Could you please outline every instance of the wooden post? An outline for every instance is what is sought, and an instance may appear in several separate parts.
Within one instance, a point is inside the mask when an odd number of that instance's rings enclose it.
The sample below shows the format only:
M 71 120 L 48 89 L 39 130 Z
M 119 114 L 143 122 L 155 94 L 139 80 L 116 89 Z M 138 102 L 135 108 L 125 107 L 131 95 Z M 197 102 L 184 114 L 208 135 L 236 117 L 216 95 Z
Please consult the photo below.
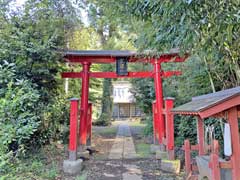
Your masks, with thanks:
M 191 153 L 190 151 L 191 149 L 189 140 L 185 140 L 184 143 L 185 157 L 185 169 L 187 177 L 188 177 L 189 173 L 191 173 Z
M 212 148 L 213 146 L 212 152 L 210 156 L 210 161 L 209 166 L 211 169 L 211 178 L 214 180 L 220 180 L 221 178 L 220 172 L 219 159 L 219 154 L 218 156 L 219 150 L 219 144 L 217 140 L 214 140 L 213 143 Z
M 168 155 L 170 160 L 174 160 L 174 117 L 172 112 L 171 114 L 171 109 L 173 108 L 174 104 L 174 98 L 168 97 L 166 98 L 165 99 L 165 110 L 166 114 L 165 115 L 166 119 L 165 124 L 166 122 L 166 131 L 167 147 Z
M 69 144 L 68 151 L 69 149 L 69 160 L 76 160 L 77 158 L 77 146 L 78 124 L 78 105 L 79 99 L 77 98 L 73 98 L 69 100 L 71 101 L 70 108 L 70 127 Z
M 232 154 L 231 158 L 232 166 L 232 179 L 235 180 L 239 180 L 240 176 L 240 146 L 239 135 L 238 120 L 237 107 L 232 107 L 228 112 L 228 119 L 231 131 L 231 135 L 232 143 L 231 141 L 232 147 Z
M 199 150 L 199 154 L 200 156 L 205 154 L 204 147 L 204 123 L 203 118 L 202 120 L 200 116 L 198 116 L 197 119 L 197 134 L 198 138 Z

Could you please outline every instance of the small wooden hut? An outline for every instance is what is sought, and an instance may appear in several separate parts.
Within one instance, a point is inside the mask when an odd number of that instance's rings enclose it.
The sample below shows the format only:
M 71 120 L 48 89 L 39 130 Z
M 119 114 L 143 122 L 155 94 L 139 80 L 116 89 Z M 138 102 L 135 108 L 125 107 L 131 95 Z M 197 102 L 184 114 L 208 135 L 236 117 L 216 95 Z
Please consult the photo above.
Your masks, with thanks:
M 230 180 L 240 180 L 240 146 L 239 129 L 239 125 L 238 121 L 240 116 L 240 86 L 238 87 L 221 91 L 192 98 L 192 101 L 175 108 L 171 111 L 175 114 L 194 116 L 196 117 L 197 125 L 197 129 L 198 145 L 190 145 L 189 140 L 185 140 L 184 144 L 185 156 L 185 167 L 188 180 L 189 179 L 196 179 L 204 177 L 208 177 L 208 179 L 215 180 L 225 179 Z M 219 118 L 224 119 L 225 123 L 224 130 L 224 145 L 225 155 L 227 154 L 228 158 L 223 159 L 219 157 L 219 149 L 218 140 L 213 140 L 210 145 L 206 145 L 205 138 L 206 129 L 204 124 L 204 120 L 210 117 Z M 191 151 L 196 150 L 198 153 L 198 155 L 194 161 L 191 157 Z M 193 165 L 195 161 L 197 165 Z M 198 174 L 194 174 L 195 171 Z M 211 149 L 210 153 L 206 153 L 210 151 Z

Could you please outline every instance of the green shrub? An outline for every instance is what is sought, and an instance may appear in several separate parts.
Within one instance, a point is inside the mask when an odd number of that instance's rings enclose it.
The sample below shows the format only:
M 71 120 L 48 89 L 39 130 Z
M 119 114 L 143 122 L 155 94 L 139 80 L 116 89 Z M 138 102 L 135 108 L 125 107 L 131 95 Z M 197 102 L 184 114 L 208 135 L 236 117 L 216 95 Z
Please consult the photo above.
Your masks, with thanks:
M 25 80 L 16 80 L 14 72 L 14 64 L 9 64 L 6 62 L 0 66 L 1 70 L 0 77 L 2 77 L 2 83 L 0 87 L 0 93 L 1 91 L 0 100 L 0 143 L 0 173 L 10 169 L 15 159 L 14 158 L 27 147 L 32 136 L 37 130 L 39 126 L 39 115 L 37 110 L 38 106 L 39 95 L 38 91 L 34 89 L 34 85 L 30 82 Z M 7 71 L 9 72 L 5 74 L 5 77 L 3 73 Z
M 110 115 L 103 113 L 101 115 L 97 120 L 98 121 L 93 122 L 94 125 L 99 126 L 107 126 L 111 124 L 111 117 L 108 116 Z
M 152 135 L 153 133 L 153 123 L 152 116 L 148 115 L 150 116 L 148 116 L 145 118 L 145 122 L 147 123 L 146 127 L 144 129 L 144 135 Z
M 175 116 L 174 123 L 175 138 L 175 142 L 176 146 L 182 146 L 184 142 L 185 139 L 189 139 L 191 144 L 196 144 L 197 138 L 197 134 L 196 119 L 192 117 L 188 116 Z
M 16 83 L 10 82 L 8 85 L 7 90 L 4 96 L 0 100 L 0 107 L 1 105 L 0 114 L 0 126 L 3 127 L 0 131 L 0 139 L 3 145 L 7 146 L 13 144 L 14 142 L 18 145 L 25 144 L 30 138 L 37 129 L 39 125 L 39 117 L 35 109 L 38 107 L 37 104 L 39 97 L 38 91 L 34 90 L 31 86 L 33 85 L 27 81 L 22 80 Z
M 69 133 L 69 109 L 70 101 L 68 101 L 66 96 L 59 93 L 61 95 L 55 96 L 57 97 L 52 98 L 51 102 L 44 107 L 41 117 L 41 125 L 38 132 L 40 139 L 41 143 L 45 144 L 47 142 L 51 141 L 62 140 L 63 142 L 67 142 L 68 137 Z

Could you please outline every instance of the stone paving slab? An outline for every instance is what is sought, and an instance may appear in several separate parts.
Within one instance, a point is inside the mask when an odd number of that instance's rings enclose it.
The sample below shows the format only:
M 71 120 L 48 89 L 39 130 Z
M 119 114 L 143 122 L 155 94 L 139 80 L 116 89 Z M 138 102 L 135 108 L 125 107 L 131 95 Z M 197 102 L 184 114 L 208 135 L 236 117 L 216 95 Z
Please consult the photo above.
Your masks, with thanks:
M 132 159 L 137 158 L 137 155 L 135 149 L 134 143 L 131 134 L 130 128 L 126 122 L 122 122 L 119 126 L 116 138 L 112 147 L 109 155 L 109 159 L 117 159 L 121 160 L 126 159 Z M 142 180 L 142 173 L 139 167 L 135 165 L 126 164 L 122 162 L 122 166 L 127 170 L 123 172 L 122 173 L 122 179 L 125 180 Z
M 136 158 L 137 156 L 135 149 L 135 148 L 132 137 L 126 137 L 128 138 L 124 138 L 124 147 L 123 154 L 123 158 L 126 159 Z
M 142 173 L 139 167 L 135 165 L 126 164 L 122 165 L 127 169 L 127 172 L 124 172 L 122 175 L 123 180 L 142 180 Z
M 137 156 L 135 149 L 135 148 L 131 134 L 130 128 L 126 122 L 124 122 L 119 125 L 117 134 L 116 138 L 112 147 L 109 155 L 109 159 L 119 159 L 126 158 L 124 159 L 132 158 L 136 158 Z

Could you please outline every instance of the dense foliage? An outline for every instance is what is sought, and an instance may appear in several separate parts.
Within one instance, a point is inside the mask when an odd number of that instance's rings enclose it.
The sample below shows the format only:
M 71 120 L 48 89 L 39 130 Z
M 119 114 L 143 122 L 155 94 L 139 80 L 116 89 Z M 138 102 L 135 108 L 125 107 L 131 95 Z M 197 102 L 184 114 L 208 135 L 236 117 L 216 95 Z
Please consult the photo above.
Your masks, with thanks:
M 178 48 L 182 51 L 188 51 L 191 55 L 187 62 L 182 65 L 164 65 L 165 69 L 173 69 L 177 68 L 183 70 L 183 76 L 178 78 L 171 78 L 164 81 L 164 96 L 176 96 L 176 104 L 180 104 L 189 100 L 194 96 L 236 86 L 240 84 L 239 77 L 240 77 L 239 70 L 240 64 L 239 55 L 240 34 L 239 1 L 230 1 L 227 3 L 224 1 L 167 1 L 140 1 L 129 1 L 132 6 L 127 7 L 136 19 L 141 22 L 143 27 L 140 32 L 138 30 L 138 37 L 136 44 L 142 49 L 150 49 L 165 52 L 172 48 Z M 179 125 L 176 123 L 176 137 L 182 139 L 188 137 L 196 140 L 196 134 L 191 131 L 192 127 L 197 127 L 192 123 L 192 119 L 181 118 Z M 223 133 L 219 130 L 214 131 L 220 140 Z M 216 122 L 211 120 L 207 123 L 213 124 Z
M 6 1 L 0 1 L 0 21 L 1 25 L 0 30 L 0 105 L 0 138 L 1 142 L 0 147 L 0 177 L 4 174 L 8 174 L 5 178 L 14 178 L 14 174 L 8 177 L 15 163 L 17 157 L 22 156 L 26 150 L 32 150 L 51 141 L 61 139 L 66 133 L 68 115 L 66 103 L 67 97 L 63 94 L 62 81 L 60 81 L 59 73 L 63 68 L 61 64 L 63 59 L 61 55 L 58 51 L 66 46 L 65 40 L 67 35 L 66 30 L 70 32 L 78 20 L 75 15 L 75 11 L 69 1 L 36 1 L 30 0 L 25 2 L 24 6 L 20 8 L 14 7 L 14 1 Z

